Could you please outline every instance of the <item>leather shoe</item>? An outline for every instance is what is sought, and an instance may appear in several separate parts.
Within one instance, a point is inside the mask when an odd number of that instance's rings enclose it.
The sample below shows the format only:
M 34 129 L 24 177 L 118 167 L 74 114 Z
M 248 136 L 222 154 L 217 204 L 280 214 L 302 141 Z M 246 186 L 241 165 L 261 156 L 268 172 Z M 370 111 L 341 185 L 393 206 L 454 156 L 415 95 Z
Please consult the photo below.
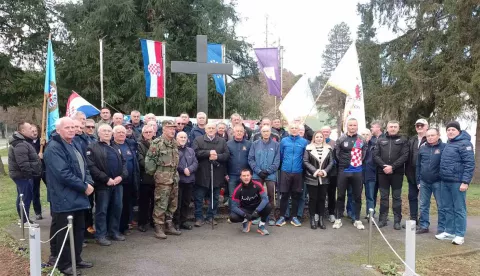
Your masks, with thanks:
M 394 228 L 396 230 L 401 230 L 401 227 L 400 222 L 395 222 L 394 225 L 393 229 Z
M 73 271 L 72 267 L 69 267 L 65 269 L 60 271 L 62 273 L 65 275 L 70 276 L 70 275 L 74 275 L 73 272 Z M 77 275 L 81 275 L 81 271 L 77 270 L 76 273 Z
M 101 245 L 102 246 L 109 246 L 111 245 L 111 241 L 105 238 L 101 238 L 96 240 L 97 244 Z
M 194 225 L 196 227 L 202 227 L 200 226 L 204 225 L 204 221 L 200 219 L 197 219 Z
M 91 268 L 93 267 L 93 263 L 92 262 L 82 261 L 76 264 L 77 269 L 78 268 Z
M 119 241 L 125 241 L 125 236 L 120 234 L 116 234 L 118 235 L 112 235 L 111 238 L 112 240 Z
M 212 221 L 214 226 L 218 225 L 217 221 L 214 219 L 207 219 L 206 224 L 212 224 Z
M 429 233 L 429 229 L 427 228 L 418 228 L 420 229 L 416 230 L 416 234 L 420 234 Z
M 192 228 L 192 225 L 189 224 L 185 222 L 185 223 L 180 224 L 180 229 L 188 230 L 192 230 L 193 226 Z
M 145 225 L 139 225 L 138 228 L 139 231 L 142 232 L 146 232 L 147 230 L 147 229 Z

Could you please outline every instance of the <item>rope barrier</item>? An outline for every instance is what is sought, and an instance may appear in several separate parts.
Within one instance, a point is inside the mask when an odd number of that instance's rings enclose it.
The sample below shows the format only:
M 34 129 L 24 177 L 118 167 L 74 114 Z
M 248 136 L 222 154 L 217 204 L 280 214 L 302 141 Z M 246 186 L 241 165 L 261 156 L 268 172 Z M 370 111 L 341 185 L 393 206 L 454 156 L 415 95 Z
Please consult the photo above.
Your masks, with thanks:
M 71 231 L 71 227 L 69 224 L 67 227 L 66 235 L 64 240 L 60 251 L 57 256 L 58 256 L 54 266 L 51 271 L 50 275 L 48 276 L 52 276 L 53 275 L 56 268 L 58 264 L 60 257 L 62 253 L 67 239 L 69 234 L 69 231 Z M 76 264 L 71 264 L 74 265 Z
M 23 210 L 25 217 L 26 220 L 28 225 L 28 228 L 31 228 L 31 224 L 30 223 L 29 218 L 26 212 L 25 207 L 23 200 L 19 200 L 21 201 L 22 208 L 21 209 Z
M 40 241 L 40 242 L 45 244 L 46 243 L 50 242 L 59 232 L 69 227 L 68 226 L 68 225 L 64 227 L 57 231 L 49 240 L 45 241 Z
M 382 237 L 390 248 L 400 261 L 404 264 L 407 269 L 413 273 L 413 275 L 418 276 L 419 276 L 413 269 L 409 267 L 406 263 L 399 255 L 394 249 L 385 237 L 383 233 L 382 233 L 375 220 L 372 216 L 371 219 L 377 229 Z

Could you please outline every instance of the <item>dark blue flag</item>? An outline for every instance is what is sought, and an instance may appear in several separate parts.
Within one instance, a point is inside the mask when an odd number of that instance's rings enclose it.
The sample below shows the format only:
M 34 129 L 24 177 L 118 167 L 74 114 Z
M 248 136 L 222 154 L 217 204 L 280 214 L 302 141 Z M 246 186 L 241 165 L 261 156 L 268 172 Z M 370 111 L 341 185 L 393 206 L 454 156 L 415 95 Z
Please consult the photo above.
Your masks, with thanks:
M 223 63 L 223 54 L 222 45 L 220 44 L 209 43 L 208 45 L 207 58 L 207 62 L 210 63 Z M 224 76 L 220 74 L 214 74 L 213 76 L 215 83 L 217 92 L 218 92 L 222 95 L 224 95 L 226 88 Z

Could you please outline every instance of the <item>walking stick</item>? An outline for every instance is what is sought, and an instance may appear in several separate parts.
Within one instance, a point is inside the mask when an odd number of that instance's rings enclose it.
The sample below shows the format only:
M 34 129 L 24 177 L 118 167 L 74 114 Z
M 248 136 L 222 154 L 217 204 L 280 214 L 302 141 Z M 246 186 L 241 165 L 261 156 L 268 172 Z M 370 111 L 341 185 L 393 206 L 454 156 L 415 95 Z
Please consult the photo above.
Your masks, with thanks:
M 213 231 L 214 227 L 214 217 L 213 212 L 214 214 L 213 210 L 214 206 L 213 201 L 213 188 L 214 190 L 213 183 L 213 162 L 211 162 L 211 200 L 212 216 L 213 214 L 211 221 L 211 226 Z

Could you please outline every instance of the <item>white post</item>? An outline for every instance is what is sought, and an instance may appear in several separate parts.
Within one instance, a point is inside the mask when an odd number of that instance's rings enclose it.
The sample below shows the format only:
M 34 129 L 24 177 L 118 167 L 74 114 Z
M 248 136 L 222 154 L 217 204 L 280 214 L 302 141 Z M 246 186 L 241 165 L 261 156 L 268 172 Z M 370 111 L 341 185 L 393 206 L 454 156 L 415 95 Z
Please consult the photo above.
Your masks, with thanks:
M 404 275 L 408 276 L 412 276 L 415 275 L 415 258 L 416 229 L 416 221 L 414 220 L 407 220 L 406 223 L 406 229 L 405 252 L 405 261 L 407 265 L 412 269 L 410 270 L 409 268 L 405 267 L 405 271 Z
M 42 271 L 41 264 L 41 253 L 40 232 L 40 228 L 37 227 L 39 226 L 32 226 L 29 230 L 29 241 L 30 263 L 30 275 L 33 276 L 41 276 Z
M 163 76 L 163 80 L 164 88 L 163 86 L 164 96 L 164 118 L 166 115 L 166 51 L 166 42 L 162 42 L 162 52 L 163 66 L 162 70 Z
M 99 39 L 100 57 L 100 79 L 101 105 L 102 108 L 105 107 L 104 101 L 104 97 L 103 80 L 103 39 Z
M 226 81 L 227 75 L 224 75 L 224 79 L 225 89 L 223 96 L 223 120 L 225 120 L 226 114 L 226 100 L 225 96 L 226 92 L 226 88 L 227 80 Z M 226 53 L 226 49 L 224 44 L 222 44 L 222 63 L 225 63 L 226 58 L 225 57 Z

